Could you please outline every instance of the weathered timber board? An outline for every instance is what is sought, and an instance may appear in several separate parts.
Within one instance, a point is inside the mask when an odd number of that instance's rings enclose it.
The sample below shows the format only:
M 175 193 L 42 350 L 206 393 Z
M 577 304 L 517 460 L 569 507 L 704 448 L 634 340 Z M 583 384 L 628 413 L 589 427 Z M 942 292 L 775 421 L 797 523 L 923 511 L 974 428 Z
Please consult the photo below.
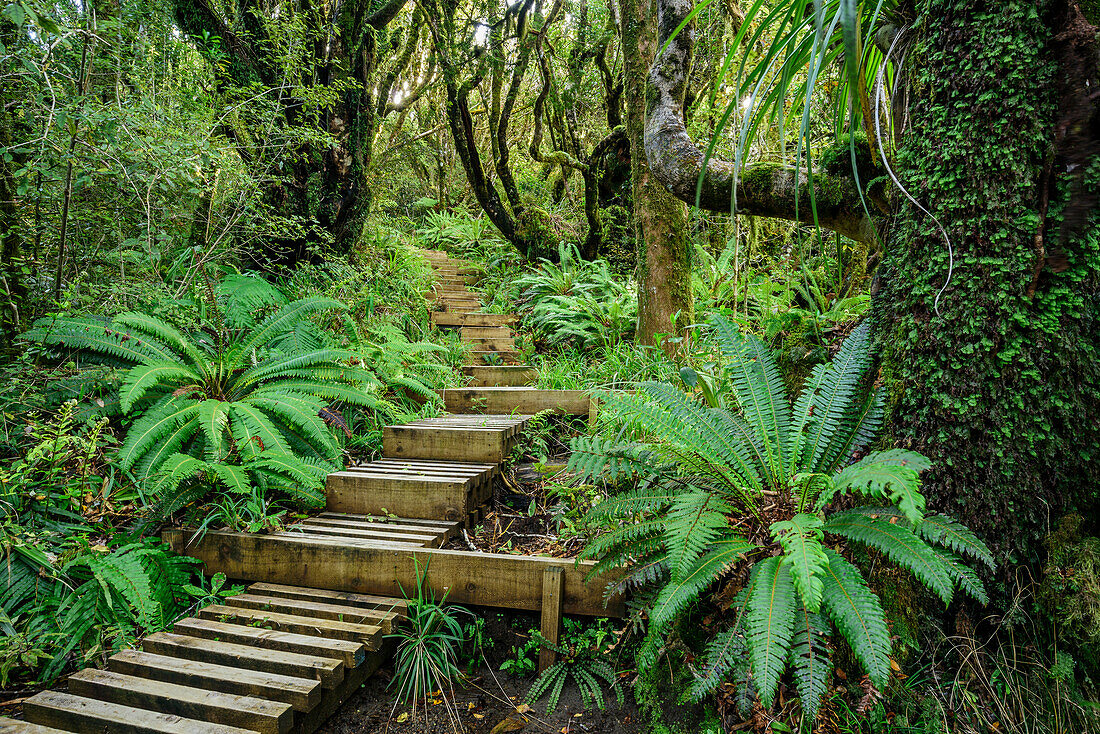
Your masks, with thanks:
M 587 415 L 590 410 L 590 398 L 584 390 L 549 390 L 512 386 L 499 387 L 453 388 L 440 391 L 447 411 L 455 413 L 501 413 L 516 412 L 531 414 L 546 410 L 553 410 L 559 414 L 576 415 Z
M 43 691 L 24 702 L 24 715 L 33 723 L 56 727 L 72 732 L 109 732 L 113 734 L 152 734 L 157 733 L 180 734 L 246 734 L 247 729 L 180 717 L 175 715 L 158 713 L 95 699 L 89 699 L 58 691 Z
M 501 462 L 507 455 L 509 448 L 507 429 L 488 429 L 468 427 L 412 426 L 386 426 L 383 430 L 383 451 L 386 456 L 405 458 L 467 459 L 476 461 Z M 408 515 L 408 513 L 389 508 L 395 514 Z
M 468 511 L 469 493 L 466 481 L 445 479 L 436 477 L 412 477 L 386 478 L 347 472 L 338 472 L 328 475 L 325 488 L 326 506 L 330 511 L 383 516 L 386 512 L 408 517 L 426 517 L 461 521 Z
M 202 560 L 207 573 L 224 572 L 229 578 L 299 586 L 333 589 L 395 597 L 416 587 L 418 569 L 427 575 L 427 582 L 438 598 L 447 592 L 450 602 L 513 609 L 538 610 L 542 607 L 543 571 L 549 566 L 562 567 L 564 580 L 563 607 L 566 614 L 622 617 L 623 607 L 619 599 L 606 608 L 603 601 L 604 581 L 584 582 L 584 576 L 592 565 L 589 561 L 576 564 L 573 560 L 434 549 L 399 550 L 314 542 L 309 540 L 253 534 L 212 531 L 191 543 L 191 531 L 173 529 L 164 531 L 161 536 L 174 549 Z
M 471 378 L 470 386 L 522 386 L 527 385 L 537 380 L 538 374 L 536 369 L 528 365 L 466 365 L 461 368 L 462 372 Z
M 471 314 L 463 316 L 444 312 L 436 312 L 431 314 L 431 321 L 436 327 L 445 328 L 461 327 L 465 326 L 474 327 L 508 326 L 518 322 L 518 316 L 514 314 Z

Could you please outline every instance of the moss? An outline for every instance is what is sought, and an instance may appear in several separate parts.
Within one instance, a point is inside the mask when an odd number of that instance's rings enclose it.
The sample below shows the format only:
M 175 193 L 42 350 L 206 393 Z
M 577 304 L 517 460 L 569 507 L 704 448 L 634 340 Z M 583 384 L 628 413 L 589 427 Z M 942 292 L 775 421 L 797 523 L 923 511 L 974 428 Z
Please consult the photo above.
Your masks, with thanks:
M 636 263 L 633 221 L 631 213 L 623 206 L 612 205 L 600 210 L 601 248 L 598 255 L 608 261 L 613 272 L 619 275 L 628 275 L 633 273 Z
M 1062 519 L 1057 529 L 1047 537 L 1048 562 L 1044 570 L 1037 597 L 1041 609 L 1059 635 L 1059 647 L 1071 652 L 1084 666 L 1087 673 L 1094 679 L 1100 678 L 1100 538 L 1083 534 L 1083 518 L 1074 512 Z

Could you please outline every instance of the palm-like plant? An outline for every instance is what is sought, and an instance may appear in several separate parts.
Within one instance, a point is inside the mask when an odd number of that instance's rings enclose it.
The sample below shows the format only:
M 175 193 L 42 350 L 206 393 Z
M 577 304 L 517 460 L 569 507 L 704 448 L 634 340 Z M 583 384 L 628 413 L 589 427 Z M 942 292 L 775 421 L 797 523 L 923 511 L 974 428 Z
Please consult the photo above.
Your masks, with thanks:
M 574 439 L 570 468 L 582 476 L 617 483 L 632 481 L 636 485 L 593 509 L 590 519 L 611 529 L 591 542 L 584 555 L 598 560 L 593 574 L 623 567 L 618 589 L 654 585 L 658 588 L 649 611 L 649 632 L 640 654 L 643 664 L 652 664 L 668 629 L 702 593 L 723 579 L 741 582 L 728 627 L 711 640 L 690 693 L 698 698 L 732 677 L 754 691 L 765 706 L 771 706 L 784 670 L 791 666 L 806 711 L 813 719 L 830 677 L 828 642 L 835 630 L 845 638 L 875 687 L 885 687 L 889 674 L 890 638 L 882 606 L 859 570 L 835 549 L 847 541 L 871 548 L 910 572 L 947 604 L 957 587 L 984 601 L 982 584 L 962 555 L 993 564 L 988 548 L 969 531 L 945 515 L 926 515 L 919 476 L 931 464 L 923 455 L 903 450 L 865 452 L 884 415 L 881 394 L 865 387 L 869 359 L 869 326 L 861 325 L 849 336 L 832 362 L 815 367 L 798 399 L 791 405 L 772 355 L 762 342 L 717 317 L 711 332 L 718 362 L 713 380 L 699 379 L 692 370 L 681 371 L 686 383 L 700 387 L 698 397 L 671 383 L 642 383 L 636 393 L 609 396 L 609 407 L 645 439 L 633 442 L 595 438 Z M 833 511 L 842 496 L 877 500 L 885 505 Z
M 154 492 L 161 516 L 207 492 L 213 482 L 240 494 L 275 489 L 307 505 L 319 505 L 323 498 L 320 488 L 324 475 L 334 467 L 341 450 L 323 419 L 332 401 L 372 407 L 381 402 L 370 391 L 379 383 L 368 370 L 350 365 L 358 356 L 353 352 L 321 347 L 302 325 L 314 314 L 344 308 L 339 302 L 324 298 L 306 298 L 283 305 L 258 322 L 241 315 L 240 309 L 249 310 L 248 300 L 231 307 L 217 330 L 187 333 L 158 318 L 139 313 L 120 314 L 107 323 L 93 318 L 59 318 L 40 321 L 27 336 L 44 344 L 79 349 L 91 357 L 128 367 L 119 394 L 120 412 L 136 416 L 118 453 L 119 464 Z

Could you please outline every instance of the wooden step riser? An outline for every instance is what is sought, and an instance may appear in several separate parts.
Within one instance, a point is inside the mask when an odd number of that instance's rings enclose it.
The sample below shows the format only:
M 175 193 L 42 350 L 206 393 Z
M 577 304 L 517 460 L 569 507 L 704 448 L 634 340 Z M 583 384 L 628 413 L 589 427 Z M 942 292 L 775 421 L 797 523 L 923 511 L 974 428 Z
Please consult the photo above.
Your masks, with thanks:
M 536 368 L 525 365 L 468 365 L 461 368 L 463 373 L 471 378 L 470 387 L 487 386 L 525 386 L 537 380 L 538 374 Z
M 511 366 L 519 365 L 521 356 L 518 352 L 512 351 L 500 351 L 472 350 L 467 353 L 467 363 L 465 366 L 497 366 L 497 364 Z
M 296 634 L 219 621 L 188 617 L 173 624 L 173 632 L 210 640 L 216 640 L 315 657 L 328 658 L 341 661 L 347 669 L 362 664 L 368 649 L 363 643 L 329 639 L 310 635 Z
M 462 337 L 461 341 L 472 346 L 474 351 L 479 351 L 508 352 L 515 353 L 516 347 L 514 340 L 510 337 L 500 338 L 472 338 Z
M 534 414 L 547 410 L 566 415 L 587 415 L 590 411 L 590 399 L 586 391 L 562 391 L 509 387 L 488 387 L 484 388 L 454 388 L 440 391 L 446 410 L 453 413 L 502 413 L 517 412 L 525 414 Z
M 401 589 L 412 590 L 417 586 L 417 568 L 422 577 L 427 570 L 428 587 L 440 598 L 446 589 L 450 603 L 533 610 L 541 609 L 543 571 L 551 566 L 564 569 L 564 613 L 603 616 L 621 616 L 624 610 L 621 600 L 613 599 L 609 608 L 603 601 L 606 578 L 587 583 L 583 579 L 594 564 L 575 560 L 431 549 L 408 552 L 376 548 L 351 547 L 255 534 L 208 531 L 199 539 L 187 531 L 171 529 L 161 533 L 172 549 L 202 560 L 207 573 L 221 572 L 232 578 L 310 587 L 321 587 L 388 596 L 401 596 Z
M 55 691 L 45 691 L 24 702 L 23 709 L 25 717 L 29 722 L 80 734 L 100 734 L 106 732 L 110 734 L 246 734 L 246 729 L 144 710 Z
M 462 339 L 490 339 L 511 338 L 515 335 L 512 329 L 506 326 L 489 326 L 485 327 L 469 326 L 463 326 L 460 330 L 460 335 Z
M 508 326 L 518 322 L 518 317 L 513 314 L 480 314 L 458 315 L 446 312 L 432 312 L 431 321 L 436 327 L 445 328 L 477 327 L 493 327 Z
M 451 460 L 471 459 L 481 461 L 502 462 L 511 450 L 512 441 L 498 431 L 461 428 L 419 430 L 401 426 L 383 428 L 383 452 L 385 456 L 404 458 L 435 458 Z
M 273 613 L 268 611 L 218 605 L 212 605 L 197 612 L 200 619 L 258 625 L 263 629 L 275 630 L 298 634 L 315 634 L 325 638 L 362 643 L 370 653 L 380 648 L 383 634 L 381 627 L 377 625 L 351 623 L 338 620 L 325 620 L 299 615 Z

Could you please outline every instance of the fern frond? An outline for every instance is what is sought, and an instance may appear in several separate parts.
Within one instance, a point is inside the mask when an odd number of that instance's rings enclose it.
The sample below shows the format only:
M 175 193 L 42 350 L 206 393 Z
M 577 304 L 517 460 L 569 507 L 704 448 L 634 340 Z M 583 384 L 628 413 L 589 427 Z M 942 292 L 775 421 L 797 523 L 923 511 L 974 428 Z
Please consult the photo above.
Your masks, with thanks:
M 799 606 L 796 611 L 795 630 L 789 657 L 789 661 L 804 710 L 809 721 L 814 723 L 821 700 L 827 693 L 831 676 L 830 651 L 828 643 L 830 629 L 827 621 L 823 615 L 810 612 L 803 606 Z
M 206 439 L 208 459 L 212 461 L 219 461 L 226 453 L 228 446 L 226 431 L 228 425 L 230 404 L 219 400 L 210 399 L 200 402 L 197 411 L 198 425 Z
M 262 410 L 244 401 L 231 403 L 231 431 L 236 442 L 237 451 L 246 458 L 271 450 L 283 454 L 291 453 L 282 434 Z
M 199 430 L 197 409 L 191 417 L 181 421 L 144 453 L 133 465 L 132 471 L 137 479 L 142 482 L 146 481 L 150 476 L 158 471 L 165 460 L 170 456 L 181 451 L 184 446 Z
M 316 366 L 328 366 L 335 362 L 354 357 L 354 353 L 345 350 L 331 349 L 322 349 L 316 351 L 300 354 L 295 354 L 266 360 L 248 369 L 236 378 L 233 385 L 233 390 L 238 392 L 259 382 L 278 378 L 288 371 L 294 369 L 308 368 Z
M 833 550 L 827 548 L 826 553 L 829 557 L 829 565 L 826 569 L 823 604 L 829 616 L 847 641 L 874 685 L 880 689 L 885 688 L 889 675 L 890 636 L 880 600 L 868 587 L 858 569 Z
M 230 274 L 219 283 L 218 290 L 225 300 L 224 312 L 226 319 L 231 327 L 236 329 L 250 327 L 254 322 L 253 314 L 258 310 L 285 305 L 287 301 L 286 296 L 276 286 L 260 276 L 244 274 Z
M 340 453 L 340 448 L 317 413 L 326 406 L 323 401 L 302 395 L 286 394 L 277 399 L 254 395 L 242 401 L 263 410 L 274 418 L 280 419 L 284 424 L 297 428 L 305 441 L 321 455 L 331 460 L 335 459 Z
M 120 466 L 124 469 L 130 469 L 139 458 L 153 447 L 153 445 L 169 436 L 175 428 L 197 416 L 198 403 L 186 397 L 167 396 L 151 408 L 129 428 L 125 440 L 118 453 Z
M 959 588 L 984 605 L 989 603 L 989 597 L 985 590 L 984 585 L 976 572 L 966 564 L 961 557 L 950 551 L 933 547 L 933 551 L 945 564 L 949 573 Z
M 830 445 L 839 437 L 843 439 L 852 435 L 857 427 L 855 412 L 859 407 L 856 401 L 859 385 L 870 362 L 870 323 L 865 321 L 844 340 L 838 353 L 823 372 L 821 383 L 814 390 L 810 399 L 812 417 L 803 435 L 793 437 L 799 449 L 797 463 L 803 470 L 819 471 Z
M 269 341 L 291 329 L 295 323 L 312 315 L 324 311 L 343 310 L 347 308 L 344 304 L 333 299 L 322 297 L 310 297 L 297 300 L 281 307 L 278 311 L 265 319 L 261 323 L 240 346 L 241 353 L 247 354 L 259 347 L 266 345 Z
M 132 332 L 139 332 L 168 346 L 177 353 L 186 357 L 192 368 L 204 373 L 208 360 L 206 356 L 196 348 L 194 342 L 172 325 L 161 319 L 147 314 L 135 312 L 128 312 L 113 316 L 112 325 L 126 327 Z
M 287 393 L 296 393 L 304 395 L 312 395 L 330 401 L 356 405 L 372 409 L 376 408 L 382 403 L 380 399 L 360 387 L 330 382 L 303 380 L 280 380 L 276 379 L 255 390 L 250 394 L 276 398 Z
M 920 582 L 932 590 L 945 604 L 949 604 L 954 592 L 950 570 L 929 545 L 924 542 L 910 527 L 891 522 L 887 519 L 860 512 L 841 512 L 830 517 L 823 527 L 825 531 L 880 550 L 893 562 L 912 572 Z
M 947 548 L 963 556 L 967 556 L 985 563 L 991 570 L 995 570 L 995 561 L 987 545 L 970 530 L 949 516 L 938 514 L 925 516 L 919 525 L 913 526 L 899 509 L 891 507 L 861 507 L 848 512 L 870 515 L 875 518 L 881 518 L 904 525 L 913 529 L 926 541 L 932 545 Z
M 759 439 L 769 458 L 768 468 L 772 486 L 781 486 L 785 480 L 786 468 L 784 458 L 790 439 L 790 406 L 781 374 L 769 349 L 753 335 L 741 333 L 733 324 L 721 317 L 716 317 L 711 321 L 719 348 L 726 360 L 725 371 L 733 394 L 748 424 L 759 432 Z
M 682 490 L 678 490 L 659 484 L 650 484 L 639 488 L 611 496 L 591 509 L 585 516 L 584 524 L 592 524 L 604 520 L 632 518 L 636 515 L 641 515 L 655 513 L 669 506 Z
M 703 491 L 689 491 L 678 495 L 674 498 L 666 519 L 665 533 L 670 565 L 674 578 L 683 578 L 687 571 L 713 542 L 715 542 L 729 523 L 727 515 L 732 512 L 732 508 L 714 493 Z
M 74 349 L 86 350 L 109 357 L 130 365 L 156 361 L 182 363 L 178 356 L 163 344 L 149 337 L 133 337 L 129 332 L 99 320 L 88 318 L 51 317 L 37 321 L 35 327 L 24 334 L 24 338 L 51 346 L 63 346 Z
M 909 451 L 896 449 L 882 452 L 873 452 L 854 464 L 844 468 L 832 478 L 834 486 L 833 492 L 850 489 L 877 498 L 888 499 L 896 504 L 910 522 L 919 523 L 923 517 L 926 502 L 919 490 L 920 483 L 919 474 L 930 466 L 930 462 L 922 455 Z M 818 509 L 824 507 L 832 497 L 832 492 L 821 495 L 818 500 Z
M 178 363 L 157 361 L 136 366 L 129 370 L 124 380 L 120 396 L 120 404 L 123 413 L 129 413 L 135 403 L 141 399 L 150 389 L 167 381 L 182 382 L 186 384 L 192 384 L 200 382 L 202 378 L 193 370 Z
M 779 679 L 785 669 L 794 630 L 796 597 L 793 581 L 790 573 L 780 557 L 770 557 L 757 564 L 752 570 L 756 578 L 748 602 L 746 618 L 747 642 L 752 672 L 761 701 L 767 707 L 771 706 L 778 687 Z
M 739 537 L 731 536 L 714 543 L 712 548 L 681 574 L 674 573 L 670 581 L 661 589 L 650 613 L 650 625 L 660 628 L 667 628 L 683 610 L 747 554 L 757 546 Z
M 801 513 L 794 516 L 791 520 L 772 523 L 770 529 L 773 536 L 784 550 L 783 564 L 788 567 L 803 604 L 812 613 L 816 614 L 820 609 L 823 587 L 822 573 L 829 560 L 824 552 L 822 526 L 822 520 L 815 515 Z
M 820 471 L 831 473 L 850 461 L 853 455 L 869 446 L 881 429 L 885 412 L 885 389 L 879 388 L 871 391 L 866 397 L 858 412 L 854 414 L 855 425 L 853 430 L 837 433 L 834 437 L 820 463 Z
M 612 483 L 652 473 L 660 464 L 658 457 L 644 445 L 631 442 L 623 442 L 597 437 L 589 437 L 579 436 L 570 442 L 570 454 L 567 465 L 567 471 L 575 475 L 580 482 L 587 482 L 599 479 Z

